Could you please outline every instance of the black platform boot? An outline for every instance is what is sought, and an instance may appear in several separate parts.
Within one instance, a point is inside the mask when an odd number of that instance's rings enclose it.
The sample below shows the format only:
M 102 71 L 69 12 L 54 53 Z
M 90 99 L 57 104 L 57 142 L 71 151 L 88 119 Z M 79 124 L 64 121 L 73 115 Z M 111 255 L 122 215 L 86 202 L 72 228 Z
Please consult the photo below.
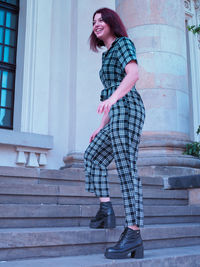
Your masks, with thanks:
M 119 240 L 115 246 L 113 247 L 107 248 L 105 253 L 105 257 L 109 259 L 120 259 L 127 258 L 128 254 L 131 253 L 131 257 L 134 258 L 143 258 L 144 256 L 144 251 L 143 244 L 139 230 L 133 230 L 127 227 L 126 227 L 124 231 L 121 235 Z
M 93 217 L 90 222 L 90 228 L 115 228 L 116 224 L 115 219 L 114 209 L 113 211 L 112 203 L 110 201 L 108 202 L 102 202 L 101 201 L 99 210 L 96 215 L 94 219 Z

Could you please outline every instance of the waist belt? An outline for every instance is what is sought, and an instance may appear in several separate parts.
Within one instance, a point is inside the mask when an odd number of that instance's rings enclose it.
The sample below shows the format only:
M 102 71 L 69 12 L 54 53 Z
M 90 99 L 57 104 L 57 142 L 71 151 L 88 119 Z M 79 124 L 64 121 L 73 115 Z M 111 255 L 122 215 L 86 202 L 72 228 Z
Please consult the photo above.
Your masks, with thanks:
M 109 98 L 116 89 L 115 87 L 118 87 L 120 84 L 120 82 L 116 82 L 118 83 L 113 84 L 108 87 L 104 88 L 101 92 L 100 99 L 100 101 L 103 101 Z

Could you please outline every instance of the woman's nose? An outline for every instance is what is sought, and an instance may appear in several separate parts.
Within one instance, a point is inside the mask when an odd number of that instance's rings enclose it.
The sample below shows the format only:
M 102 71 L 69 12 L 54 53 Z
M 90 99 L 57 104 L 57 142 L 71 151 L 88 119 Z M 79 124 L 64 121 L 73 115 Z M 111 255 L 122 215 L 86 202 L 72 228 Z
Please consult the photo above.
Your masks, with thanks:
M 94 25 L 97 26 L 100 24 L 99 21 L 96 21 Z

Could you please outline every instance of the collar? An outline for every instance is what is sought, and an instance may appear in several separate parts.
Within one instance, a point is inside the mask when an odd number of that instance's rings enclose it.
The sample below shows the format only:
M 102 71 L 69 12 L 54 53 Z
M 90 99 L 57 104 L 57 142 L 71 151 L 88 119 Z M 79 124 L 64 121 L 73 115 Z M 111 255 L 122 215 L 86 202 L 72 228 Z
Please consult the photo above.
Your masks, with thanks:
M 116 38 L 112 43 L 109 49 L 102 53 L 103 56 L 107 55 L 107 54 L 111 49 L 120 37 L 116 37 Z

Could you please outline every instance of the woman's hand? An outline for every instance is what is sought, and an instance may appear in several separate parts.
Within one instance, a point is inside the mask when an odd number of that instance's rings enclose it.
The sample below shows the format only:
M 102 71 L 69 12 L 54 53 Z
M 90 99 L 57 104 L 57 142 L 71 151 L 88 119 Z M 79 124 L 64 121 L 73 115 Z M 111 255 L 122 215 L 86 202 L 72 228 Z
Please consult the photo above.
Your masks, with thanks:
M 91 143 L 95 137 L 99 132 L 102 128 L 103 127 L 100 127 L 94 131 L 90 138 L 89 142 Z
M 108 114 L 111 108 L 111 106 L 117 102 L 118 101 L 111 97 L 106 100 L 100 103 L 97 109 L 98 114 L 99 113 L 103 113 Z
M 104 115 L 103 115 L 101 123 L 97 130 L 95 130 L 90 138 L 90 144 L 95 137 L 100 131 L 100 130 L 104 128 L 106 124 L 110 121 L 110 119 L 108 115 L 109 114 L 104 113 Z

